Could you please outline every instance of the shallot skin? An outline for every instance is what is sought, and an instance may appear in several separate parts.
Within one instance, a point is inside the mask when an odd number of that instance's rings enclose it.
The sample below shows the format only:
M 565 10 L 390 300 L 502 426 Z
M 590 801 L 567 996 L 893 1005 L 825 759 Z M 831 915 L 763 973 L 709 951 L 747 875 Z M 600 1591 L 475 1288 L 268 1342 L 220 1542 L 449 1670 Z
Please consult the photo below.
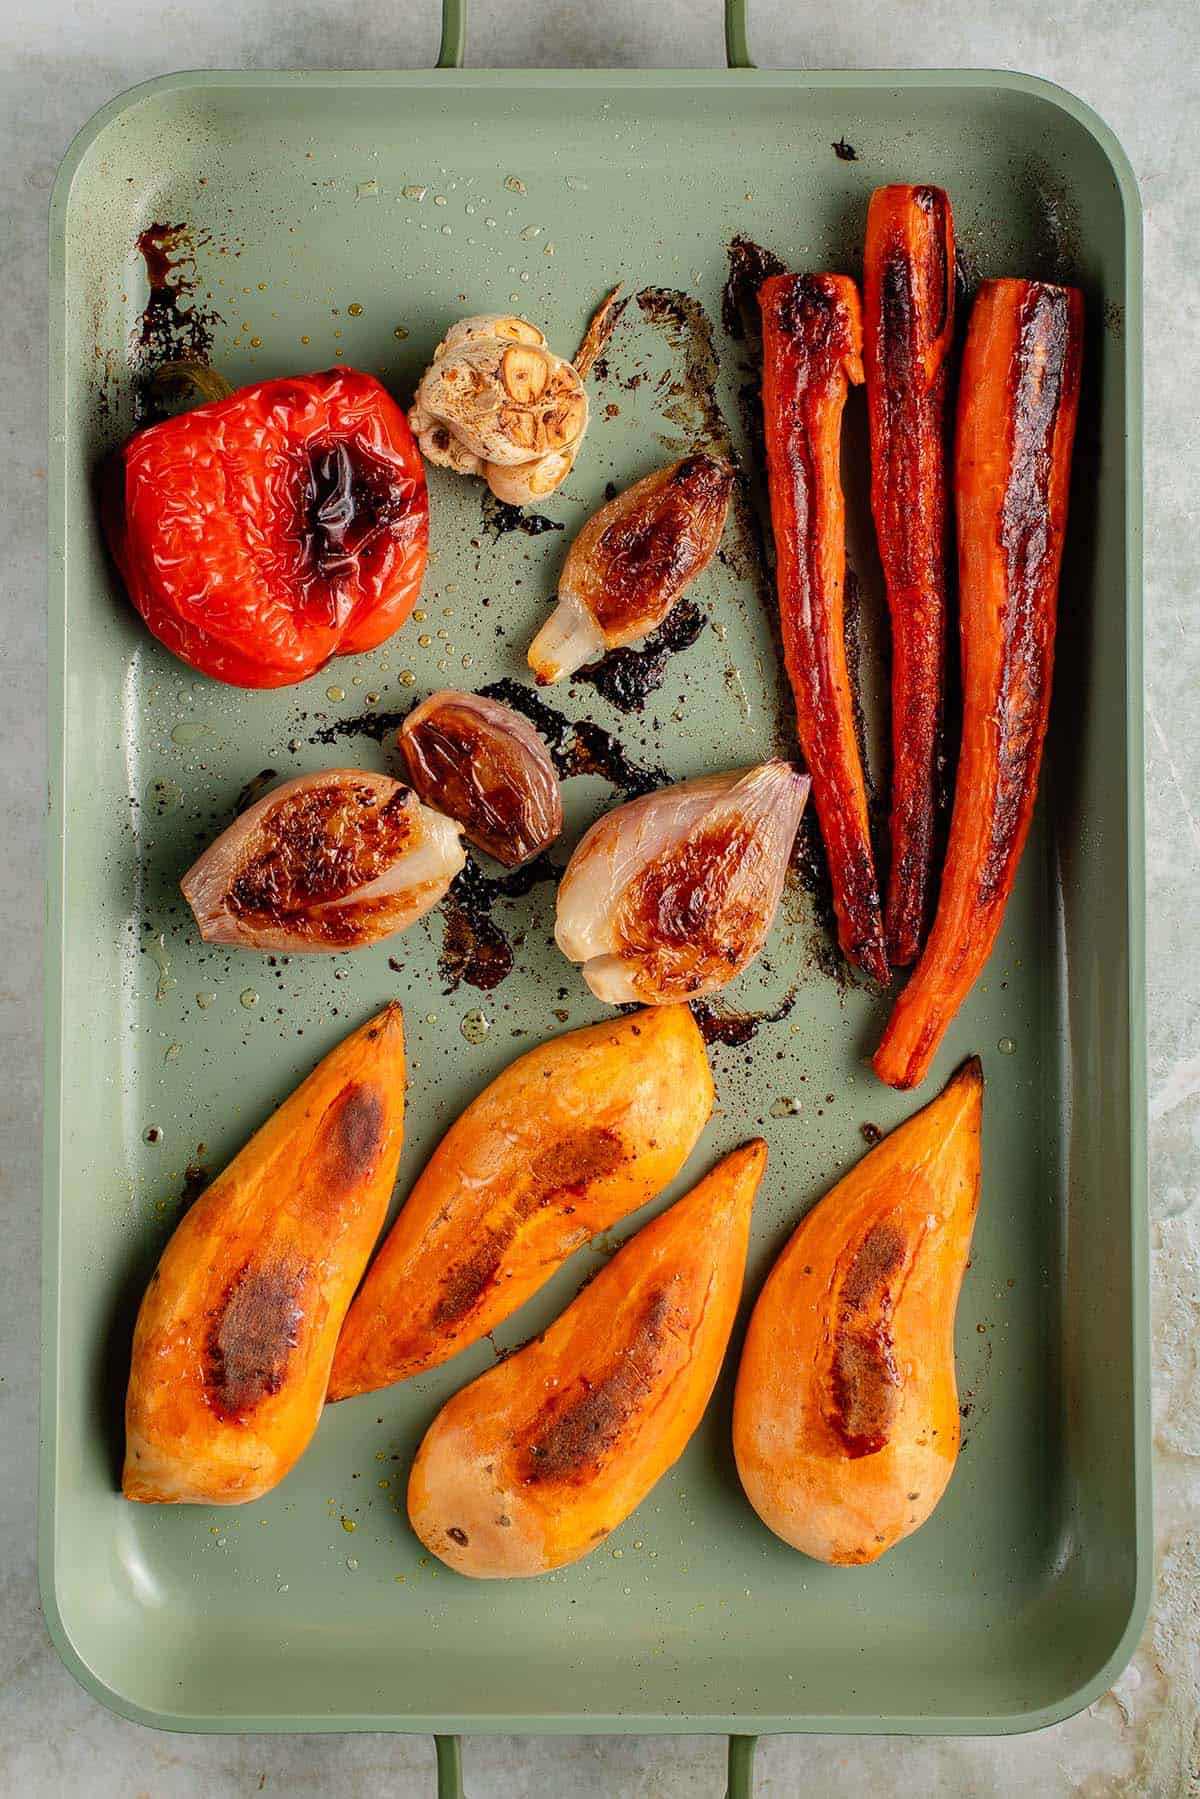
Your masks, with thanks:
M 562 831 L 563 814 L 558 780 L 546 744 L 530 722 L 516 711 L 487 696 L 444 690 L 433 694 L 405 718 L 398 739 L 412 783 L 421 800 L 458 821 L 469 840 L 507 866 L 516 868 L 546 849 Z
M 648 474 L 598 510 L 581 529 L 567 554 L 558 588 L 558 605 L 531 644 L 527 661 L 542 685 L 562 679 L 604 652 L 646 635 L 667 616 L 690 583 L 708 566 L 719 544 L 735 479 L 729 464 L 706 454 L 695 454 Z
M 360 770 L 337 769 L 295 778 L 267 794 L 224 831 L 184 876 L 180 885 L 205 941 L 272 952 L 336 952 L 364 946 L 404 930 L 437 903 L 466 860 L 456 823 L 420 803 L 412 789 L 387 776 Z
M 785 761 L 775 760 L 757 767 L 686 781 L 635 800 L 608 813 L 589 829 L 574 852 L 559 888 L 555 938 L 566 957 L 583 965 L 584 978 L 595 996 L 614 1005 L 634 1001 L 653 1004 L 700 998 L 717 990 L 742 971 L 760 950 L 779 903 L 789 855 L 809 791 L 810 779 Z

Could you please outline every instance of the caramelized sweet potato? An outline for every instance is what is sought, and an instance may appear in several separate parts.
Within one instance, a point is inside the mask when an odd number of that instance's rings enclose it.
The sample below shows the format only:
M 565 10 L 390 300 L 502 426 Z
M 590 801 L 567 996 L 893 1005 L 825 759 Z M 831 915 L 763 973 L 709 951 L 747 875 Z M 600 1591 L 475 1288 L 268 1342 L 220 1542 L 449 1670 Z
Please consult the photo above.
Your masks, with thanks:
M 751 1318 L 736 1384 L 733 1425 L 735 1457 L 743 1486 L 759 1517 L 783 1540 L 822 1562 L 853 1565 L 871 1562 L 929 1518 L 953 1473 L 961 1436 L 953 1351 L 955 1309 L 970 1246 L 980 1187 L 980 1130 L 983 1082 L 979 1059 L 970 1060 L 937 1099 L 886 1137 L 807 1214 L 771 1271 Z
M 954 317 L 955 249 L 952 215 L 948 195 L 935 187 L 898 185 L 875 189 L 868 212 L 864 262 L 864 358 L 870 425 L 873 511 L 887 591 L 892 633 L 892 737 L 891 854 L 885 919 L 888 957 L 893 964 L 911 964 L 921 948 L 929 911 L 937 795 L 937 766 L 943 706 L 946 603 L 945 563 L 947 506 L 944 409 Z
M 507 1318 L 577 1248 L 661 1191 L 680 1170 L 712 1110 L 713 1086 L 702 1038 L 687 1006 L 670 1004 L 564 1034 L 518 1058 L 470 1104 L 440 1143 L 409 1196 L 349 1312 L 337 1350 L 328 1393 L 332 1401 L 377 1388 L 435 1367 Z
M 751 1211 L 766 1159 L 766 1145 L 757 1140 L 731 1154 L 689 1194 L 635 1235 L 543 1335 L 460 1391 L 436 1417 L 418 1452 L 408 1486 L 409 1519 L 425 1546 L 455 1570 L 476 1577 L 534 1576 L 577 1560 L 595 1549 L 635 1508 L 682 1452 L 703 1415 L 720 1369 L 741 1291 Z
M 230 1505 L 254 1500 L 279 1483 L 307 1447 L 319 1419 L 338 1330 L 385 1218 L 402 1143 L 405 1082 L 404 1039 L 400 1006 L 393 1004 L 331 1052 L 193 1205 L 170 1239 L 144 1297 L 137 1319 L 126 1407 L 125 1496 L 131 1500 Z
M 861 309 L 856 285 L 844 275 L 772 275 L 760 289 L 764 346 L 763 403 L 771 509 L 777 559 L 777 584 L 785 662 L 795 701 L 799 738 L 812 780 L 812 794 L 828 858 L 840 944 L 847 957 L 880 982 L 888 978 L 879 895 L 871 847 L 866 786 L 856 734 L 844 628 L 845 526 L 840 470 L 841 422 L 849 384 L 863 381 Z
M 895 1005 L 873 1064 L 881 1079 L 894 1087 L 910 1088 L 926 1075 L 946 1029 L 982 968 L 996 940 L 1031 823 L 1050 702 L 1059 571 L 1064 537 L 1082 355 L 1083 301 L 1078 290 L 1019 279 L 984 282 L 972 313 L 961 375 L 955 469 L 958 526 L 963 727 L 949 840 L 934 925 L 918 965 Z

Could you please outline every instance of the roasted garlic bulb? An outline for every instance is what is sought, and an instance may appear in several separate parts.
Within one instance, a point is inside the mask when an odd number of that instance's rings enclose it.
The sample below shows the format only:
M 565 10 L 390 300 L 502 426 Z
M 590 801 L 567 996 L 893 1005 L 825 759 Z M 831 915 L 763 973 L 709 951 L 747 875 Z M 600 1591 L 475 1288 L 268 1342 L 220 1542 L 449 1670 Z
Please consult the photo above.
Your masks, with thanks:
M 777 909 L 790 851 L 810 787 L 809 777 L 781 759 L 758 767 L 690 780 L 639 798 L 604 815 L 584 836 L 570 860 L 558 891 L 555 939 L 567 958 L 583 964 L 583 976 L 594 995 L 607 1002 L 652 1004 L 699 998 L 725 985 L 758 954 Z
M 563 816 L 558 780 L 544 741 L 525 717 L 495 700 L 470 693 L 439 691 L 413 710 L 402 724 L 399 740 L 413 786 L 423 801 L 456 819 L 469 840 L 509 867 L 517 867 L 546 849 L 562 829 Z
M 388 776 L 340 768 L 287 781 L 246 810 L 200 857 L 180 882 L 205 941 L 276 951 L 341 951 L 372 943 L 405 929 L 439 900 L 466 860 L 457 823 L 420 803 L 413 790 Z
M 498 499 L 517 506 L 546 497 L 562 482 L 573 463 L 588 424 L 589 408 L 583 381 L 571 362 L 552 353 L 540 329 L 514 315 L 484 314 L 457 321 L 439 345 L 418 389 L 408 420 L 424 455 L 432 464 L 483 477 Z
M 527 656 L 540 684 L 560 680 L 603 653 L 647 634 L 663 621 L 690 582 L 707 567 L 720 542 L 732 490 L 733 471 L 729 464 L 706 454 L 695 454 L 649 474 L 597 511 L 581 529 L 568 552 L 559 582 L 557 607 L 533 641 Z

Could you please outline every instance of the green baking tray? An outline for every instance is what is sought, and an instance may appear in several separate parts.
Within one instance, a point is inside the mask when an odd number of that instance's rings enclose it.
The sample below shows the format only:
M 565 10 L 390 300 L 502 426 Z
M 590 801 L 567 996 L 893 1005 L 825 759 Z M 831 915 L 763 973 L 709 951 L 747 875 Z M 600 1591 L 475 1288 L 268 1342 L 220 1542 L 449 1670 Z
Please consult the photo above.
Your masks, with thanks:
M 1101 1694 L 1131 1652 L 1145 1616 L 1150 1575 L 1144 1138 L 1139 203 L 1127 161 L 1102 122 L 1068 94 L 1027 76 L 973 72 L 803 73 L 730 70 L 183 74 L 141 86 L 102 109 L 71 147 L 54 190 L 51 241 L 51 745 L 41 1573 L 46 1620 L 66 1663 L 88 1690 L 126 1717 L 181 1731 L 397 1730 L 441 1734 L 443 1791 L 455 1790 L 455 1732 L 736 1732 L 734 1784 L 745 1789 L 749 1736 L 774 1731 L 1006 1733 L 1058 1721 Z M 867 197 L 876 184 L 918 178 L 952 192 L 968 278 L 1015 272 L 1078 281 L 1087 296 L 1089 336 L 1051 734 L 1036 827 L 991 965 L 950 1032 L 924 1095 L 969 1051 L 984 1056 L 985 1190 L 958 1322 L 965 1447 L 947 1496 L 928 1525 L 871 1569 L 827 1569 L 775 1541 L 743 1500 L 730 1457 L 728 1378 L 682 1461 L 600 1553 L 554 1576 L 509 1585 L 469 1582 L 426 1560 L 402 1513 L 407 1462 L 439 1404 L 494 1357 L 485 1341 L 424 1378 L 332 1409 L 298 1469 L 265 1501 L 236 1511 L 128 1506 L 117 1492 L 123 1390 L 135 1303 L 189 1188 L 220 1167 L 325 1049 L 390 997 L 404 1002 L 412 1068 L 400 1196 L 459 1107 L 521 1049 L 602 1012 L 551 944 L 553 887 L 485 897 L 514 967 L 495 989 L 473 987 L 464 920 L 436 912 L 400 940 L 348 957 L 279 961 L 202 946 L 184 914 L 176 881 L 255 775 L 393 762 L 384 720 L 434 688 L 524 677 L 524 649 L 551 596 L 566 541 L 603 494 L 686 446 L 727 436 L 751 476 L 724 551 L 694 592 L 708 624 L 633 715 L 583 684 L 549 696 L 568 720 L 590 719 L 637 763 L 679 777 L 761 758 L 787 740 L 788 713 L 759 556 L 746 348 L 719 323 L 727 243 L 743 232 L 797 266 L 859 269 Z M 347 361 L 406 394 L 453 316 L 511 304 L 569 353 L 600 294 L 619 276 L 631 298 L 594 387 L 596 418 L 576 473 L 544 511 L 566 531 L 503 532 L 472 482 L 431 475 L 433 553 L 421 611 L 390 644 L 281 693 L 240 693 L 193 676 L 143 632 L 107 568 L 92 499 L 99 461 L 131 427 L 136 386 L 175 330 L 205 336 L 213 363 L 235 383 Z M 846 1165 L 918 1103 L 880 1087 L 867 1066 L 887 1001 L 835 969 L 814 899 L 797 885 L 761 958 L 727 995 L 756 1035 L 712 1047 L 720 1105 L 675 1192 L 752 1131 L 771 1143 L 746 1286 L 747 1305 L 793 1224 Z M 882 602 L 866 498 L 864 405 L 850 407 L 846 467 L 868 733 L 878 744 Z M 550 1320 L 618 1239 L 617 1232 L 577 1257 L 496 1336 L 501 1351 Z M 568 844 L 614 797 L 604 757 L 564 783 Z M 170 294 L 150 321 L 140 233 L 175 226 Z M 461 61 L 462 13 L 450 6 L 442 62 Z M 730 5 L 730 61 L 746 66 L 744 16 Z

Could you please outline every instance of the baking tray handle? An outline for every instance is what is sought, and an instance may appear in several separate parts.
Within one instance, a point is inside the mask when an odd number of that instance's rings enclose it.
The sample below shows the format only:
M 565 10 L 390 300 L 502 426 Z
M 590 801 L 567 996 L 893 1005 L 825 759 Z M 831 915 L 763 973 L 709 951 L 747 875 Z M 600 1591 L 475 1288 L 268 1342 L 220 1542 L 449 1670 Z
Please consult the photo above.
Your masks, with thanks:
M 728 1770 L 726 1799 L 753 1799 L 753 1763 L 757 1739 L 753 1736 L 735 1735 L 728 1738 Z M 437 1736 L 435 1740 L 437 1759 L 437 1799 L 465 1799 L 462 1770 L 461 1739 L 454 1736 Z
M 462 68 L 465 62 L 466 34 L 466 0 L 442 0 L 442 31 L 437 68 Z M 732 69 L 755 67 L 749 53 L 747 30 L 747 0 L 724 0 L 726 54 L 728 67 Z

